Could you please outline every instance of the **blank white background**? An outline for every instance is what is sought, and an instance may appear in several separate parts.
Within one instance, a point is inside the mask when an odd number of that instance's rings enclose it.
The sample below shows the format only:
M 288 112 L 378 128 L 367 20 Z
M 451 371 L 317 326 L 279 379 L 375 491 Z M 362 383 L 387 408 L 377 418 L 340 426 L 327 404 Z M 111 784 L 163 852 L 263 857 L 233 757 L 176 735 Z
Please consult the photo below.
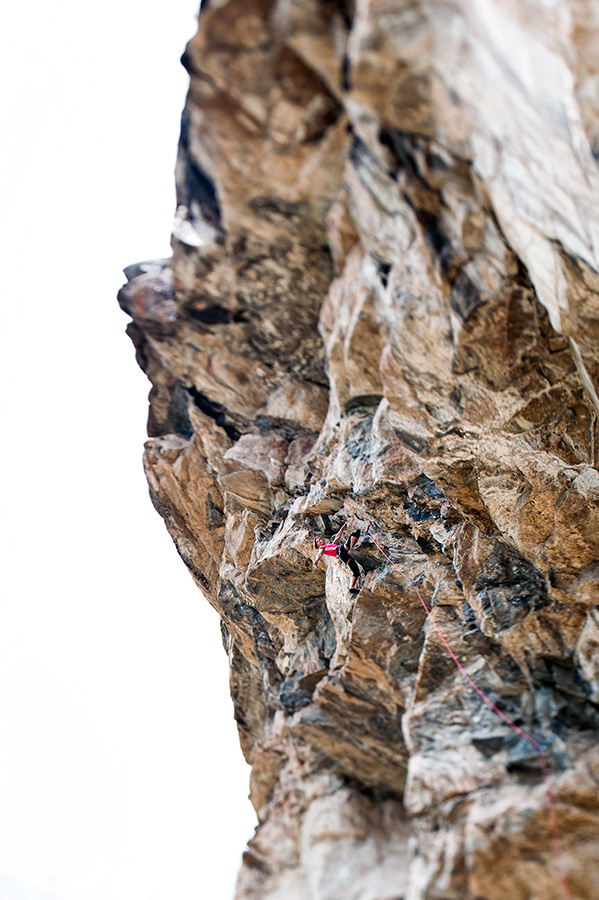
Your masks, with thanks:
M 187 77 L 178 60 L 195 28 L 195 0 L 106 0 L 101 4 L 35 0 L 9 6 L 0 31 L 0 148 L 0 290 L 2 589 L 0 600 L 0 899 L 5 900 L 230 900 L 241 852 L 254 827 L 254 815 L 247 800 L 248 770 L 241 757 L 228 694 L 228 672 L 216 615 L 195 587 L 149 500 L 141 463 L 149 384 L 137 367 L 116 297 L 125 264 L 167 255 L 174 208 L 174 161 Z

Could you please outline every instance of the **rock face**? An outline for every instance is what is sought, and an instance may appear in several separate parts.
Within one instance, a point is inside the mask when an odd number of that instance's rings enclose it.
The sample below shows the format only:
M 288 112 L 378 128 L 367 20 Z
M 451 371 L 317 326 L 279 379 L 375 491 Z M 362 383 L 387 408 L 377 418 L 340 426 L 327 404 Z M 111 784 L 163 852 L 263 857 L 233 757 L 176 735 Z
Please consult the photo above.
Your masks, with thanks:
M 176 171 L 178 195 L 172 259 L 130 267 L 120 298 L 141 365 L 152 382 L 145 464 L 152 498 L 200 590 L 221 615 L 241 746 L 252 767 L 251 794 L 260 824 L 245 854 L 236 900 L 596 900 L 599 896 L 599 472 L 597 467 L 599 358 L 599 6 L 591 0 L 206 0 L 183 60 L 191 76 Z M 456 669 L 409 581 L 416 583 L 459 662 L 494 704 L 547 751 L 563 858 L 555 850 L 538 752 L 489 708 Z M 375 538 L 358 543 L 359 593 L 350 593 L 348 569 L 332 558 L 314 568 L 314 537 L 329 538 L 343 523 Z M 402 568 L 404 579 L 379 548 Z

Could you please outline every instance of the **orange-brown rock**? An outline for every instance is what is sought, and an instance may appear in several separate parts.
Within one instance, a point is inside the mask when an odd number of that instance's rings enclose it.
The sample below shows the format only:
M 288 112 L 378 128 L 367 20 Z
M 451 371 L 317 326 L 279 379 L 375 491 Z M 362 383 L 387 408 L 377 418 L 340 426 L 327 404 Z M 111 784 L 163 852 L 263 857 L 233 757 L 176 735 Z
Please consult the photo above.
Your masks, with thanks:
M 597 462 L 599 399 L 599 108 L 597 103 L 599 14 L 592 2 L 525 0 L 204 0 L 197 32 L 183 58 L 191 77 L 176 170 L 178 198 L 171 259 L 130 267 L 120 298 L 140 362 L 152 383 L 145 463 L 152 497 L 199 589 L 221 614 L 241 746 L 252 767 L 251 795 L 260 823 L 243 859 L 236 900 L 599 900 L 599 473 Z M 563 857 L 556 854 L 539 752 L 484 703 L 456 667 L 411 583 L 416 584 L 459 663 L 485 694 L 533 741 L 545 742 Z M 353 554 L 361 567 L 358 593 L 349 593 L 350 570 L 331 558 L 315 566 L 314 537 L 330 537 L 344 523 L 363 534 Z

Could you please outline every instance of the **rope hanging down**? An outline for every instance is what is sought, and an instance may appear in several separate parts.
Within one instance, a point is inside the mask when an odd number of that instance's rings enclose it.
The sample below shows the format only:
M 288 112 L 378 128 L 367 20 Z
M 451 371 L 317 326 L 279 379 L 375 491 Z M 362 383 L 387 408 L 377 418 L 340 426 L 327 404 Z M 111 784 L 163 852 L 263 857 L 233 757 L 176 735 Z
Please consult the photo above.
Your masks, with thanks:
M 417 586 L 408 576 L 391 558 L 384 550 L 369 531 L 368 535 L 370 539 L 395 570 L 410 584 L 416 593 L 423 607 L 428 618 L 449 654 L 459 670 L 470 685 L 495 714 L 517 734 L 528 742 L 538 752 L 545 786 L 546 802 L 548 813 L 557 871 L 563 900 L 572 900 L 566 876 L 563 858 L 563 853 L 550 779 L 548 762 L 544 743 L 537 741 L 516 724 L 503 712 L 496 705 L 473 680 L 462 665 L 435 621 Z

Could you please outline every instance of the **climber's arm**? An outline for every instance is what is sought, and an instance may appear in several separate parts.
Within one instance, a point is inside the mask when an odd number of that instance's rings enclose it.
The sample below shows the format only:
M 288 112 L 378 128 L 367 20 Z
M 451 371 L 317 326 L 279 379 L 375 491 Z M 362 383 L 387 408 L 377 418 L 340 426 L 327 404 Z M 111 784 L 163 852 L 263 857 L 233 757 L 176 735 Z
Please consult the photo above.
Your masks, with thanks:
M 338 543 L 340 537 L 344 530 L 345 530 L 347 523 L 344 523 L 339 530 L 331 540 L 331 543 Z

